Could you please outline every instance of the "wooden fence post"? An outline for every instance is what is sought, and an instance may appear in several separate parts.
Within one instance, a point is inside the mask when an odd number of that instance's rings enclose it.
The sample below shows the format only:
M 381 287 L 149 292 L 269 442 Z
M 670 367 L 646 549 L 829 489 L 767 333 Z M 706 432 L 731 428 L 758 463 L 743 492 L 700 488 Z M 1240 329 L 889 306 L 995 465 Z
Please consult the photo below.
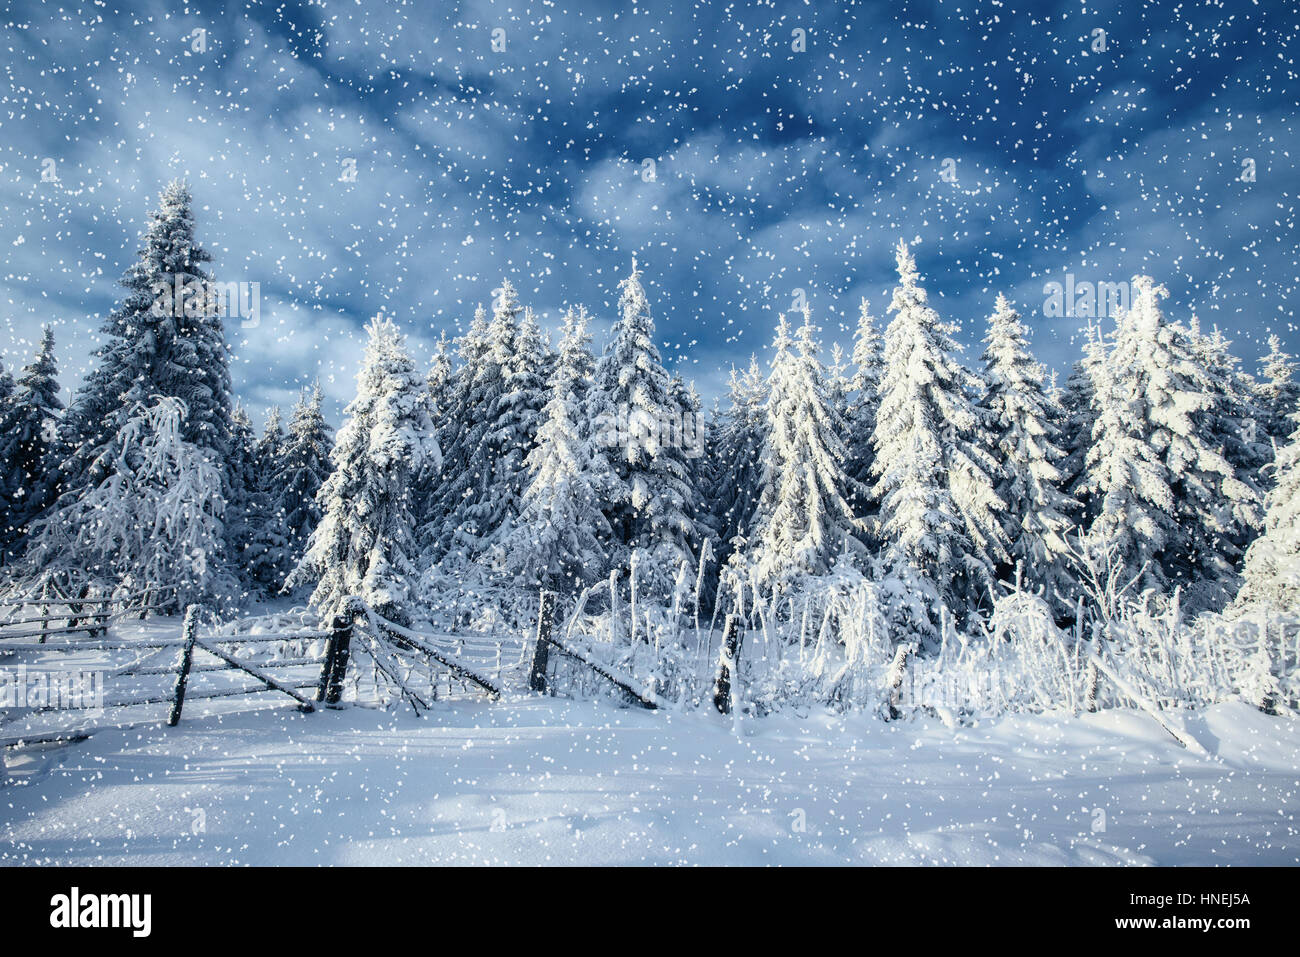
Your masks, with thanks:
M 42 605 L 40 606 L 42 619 L 41 626 L 41 634 L 39 640 L 39 644 L 45 644 L 47 640 L 47 633 L 49 625 L 48 620 L 49 613 L 48 606 L 42 603 L 48 600 L 49 588 L 48 582 L 46 582 L 42 589 L 41 595 Z
M 556 595 L 552 591 L 543 590 L 540 594 L 537 634 L 537 639 L 530 671 L 529 686 L 532 691 L 545 694 L 547 688 L 547 672 L 549 660 L 549 644 L 552 634 Z
M 887 675 L 887 681 L 889 688 L 889 720 L 897 720 L 903 716 L 900 707 L 902 703 L 903 686 L 907 676 L 907 662 L 915 653 L 917 647 L 913 644 L 902 644 L 897 647 Z
M 191 604 L 187 609 L 183 627 L 183 643 L 182 656 L 167 726 L 173 727 L 177 725 L 181 716 L 189 673 L 191 668 L 197 627 L 197 616 L 199 605 Z
M 735 614 L 729 614 L 725 622 L 717 675 L 715 679 L 713 699 L 714 705 L 720 714 L 727 715 L 732 712 L 731 695 L 733 676 L 743 640 Z
M 349 602 L 332 620 L 332 632 L 327 644 L 327 648 L 317 692 L 316 701 L 330 705 L 338 704 L 341 698 L 343 683 L 350 657 L 350 645 L 357 611 Z
M 112 603 L 107 601 L 92 606 L 91 614 L 95 614 L 97 608 L 99 617 L 88 620 L 93 622 L 96 626 L 89 631 L 89 638 L 107 635 L 107 623 L 111 615 Z M 83 590 L 81 597 L 89 597 L 89 584 Z

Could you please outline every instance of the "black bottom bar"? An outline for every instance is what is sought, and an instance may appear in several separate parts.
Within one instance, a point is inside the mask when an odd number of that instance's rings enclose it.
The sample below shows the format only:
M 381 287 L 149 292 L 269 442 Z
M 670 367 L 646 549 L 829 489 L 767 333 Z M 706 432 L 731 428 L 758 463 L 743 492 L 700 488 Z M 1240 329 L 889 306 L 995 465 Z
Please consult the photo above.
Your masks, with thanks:
M 923 874 L 883 867 L 817 875 L 806 869 L 736 869 L 726 875 L 727 888 L 737 901 L 786 901 L 786 905 L 736 909 L 726 918 L 728 944 L 770 937 L 774 923 L 791 933 L 824 933 L 828 923 L 863 940 L 912 939 L 930 952 L 939 943 L 1022 942 L 1076 950 L 1080 943 L 1129 939 L 1145 947 L 1166 942 L 1181 948 L 1190 936 L 1234 949 L 1293 927 L 1292 873 L 1282 869 L 932 869 Z M 203 943 L 202 948 L 310 938 L 326 907 L 345 907 L 330 918 L 355 927 L 338 941 L 376 934 L 375 945 L 390 948 L 408 936 L 412 943 L 427 942 L 432 932 L 444 945 L 489 929 L 496 947 L 515 933 L 533 935 L 532 922 L 502 920 L 517 895 L 535 891 L 538 874 L 528 869 L 479 869 L 457 874 L 452 885 L 436 874 L 356 869 L 10 869 L 0 869 L 6 936 L 12 940 L 117 938 L 131 945 Z M 580 938 L 587 942 L 641 939 L 636 913 L 620 907 L 644 880 L 646 891 L 676 884 L 661 916 L 671 920 L 670 900 L 685 902 L 705 898 L 719 877 L 699 869 L 665 873 L 622 873 L 616 880 L 593 870 L 569 869 L 563 879 L 565 893 L 554 902 L 555 929 L 575 926 L 559 918 L 581 901 Z M 121 897 L 115 906 L 128 917 L 125 927 L 92 929 L 51 926 L 68 915 L 73 887 L 81 902 L 98 895 L 149 895 L 149 937 L 136 937 Z M 836 915 L 817 894 L 850 888 L 858 905 Z M 701 944 L 717 934 L 685 919 L 679 926 L 682 935 L 701 934 Z M 382 901 L 378 913 L 364 904 Z

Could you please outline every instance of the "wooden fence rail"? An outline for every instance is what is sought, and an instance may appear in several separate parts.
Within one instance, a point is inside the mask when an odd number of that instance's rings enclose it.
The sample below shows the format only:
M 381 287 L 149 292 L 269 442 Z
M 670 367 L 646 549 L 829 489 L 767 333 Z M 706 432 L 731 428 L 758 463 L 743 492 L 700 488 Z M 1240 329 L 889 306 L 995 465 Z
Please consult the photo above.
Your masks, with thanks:
M 476 686 L 490 697 L 495 699 L 500 697 L 501 691 L 497 684 L 466 665 L 455 661 L 435 647 L 427 640 L 435 636 L 423 635 L 372 614 L 367 614 L 362 620 L 377 628 L 384 638 L 400 648 L 420 652 L 462 681 Z
M 332 638 L 333 632 L 307 631 L 288 634 L 214 635 L 200 638 L 197 631 L 199 606 L 191 604 L 187 609 L 180 637 L 114 641 L 31 643 L 0 643 L 0 652 L 9 653 L 25 650 L 47 652 L 82 651 L 142 651 L 151 653 L 171 648 L 180 648 L 180 663 L 170 666 L 141 666 L 137 663 L 111 670 L 112 678 L 161 677 L 174 674 L 176 679 L 171 691 L 146 692 L 129 697 L 97 704 L 96 710 L 170 704 L 166 725 L 174 726 L 180 721 L 186 700 L 205 700 L 269 692 L 284 694 L 297 702 L 299 709 L 308 712 L 315 709 L 314 703 L 300 692 L 304 689 L 317 687 L 322 679 L 306 681 L 283 680 L 268 673 L 278 669 L 324 664 L 326 672 L 338 662 L 338 656 L 300 656 L 254 664 L 239 659 L 219 646 Z M 256 686 L 190 691 L 189 684 L 192 673 L 236 672 L 256 679 Z M 93 729 L 74 731 L 25 734 L 10 738 L 0 738 L 0 746 L 38 740 L 63 740 L 88 735 Z M 58 704 L 21 709 L 24 715 L 47 713 L 63 709 Z M 218 664 L 194 664 L 196 651 L 216 659 Z
M 633 703 L 650 710 L 656 709 L 661 705 L 652 691 L 637 687 L 633 679 L 619 675 L 587 653 L 569 646 L 553 634 L 555 599 L 554 592 L 542 591 L 540 600 L 536 641 L 529 678 L 529 689 L 539 693 L 545 693 L 549 690 L 548 677 L 551 649 L 580 664 L 605 681 L 617 688 Z

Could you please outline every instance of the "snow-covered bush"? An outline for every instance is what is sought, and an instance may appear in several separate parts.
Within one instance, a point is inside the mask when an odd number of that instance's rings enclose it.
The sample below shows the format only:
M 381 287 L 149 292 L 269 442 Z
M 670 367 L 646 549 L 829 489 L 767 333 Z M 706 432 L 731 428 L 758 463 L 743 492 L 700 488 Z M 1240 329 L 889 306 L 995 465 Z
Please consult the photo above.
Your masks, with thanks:
M 37 592 L 43 579 L 90 584 L 116 594 L 158 593 L 158 603 L 167 608 L 183 608 L 188 602 L 226 599 L 235 593 L 235 582 L 223 562 L 225 501 L 221 473 L 211 454 L 182 438 L 182 425 L 187 409 L 179 399 L 163 398 L 150 407 L 138 406 L 94 468 L 106 478 L 71 497 L 34 525 L 33 540 L 22 567 L 26 587 Z

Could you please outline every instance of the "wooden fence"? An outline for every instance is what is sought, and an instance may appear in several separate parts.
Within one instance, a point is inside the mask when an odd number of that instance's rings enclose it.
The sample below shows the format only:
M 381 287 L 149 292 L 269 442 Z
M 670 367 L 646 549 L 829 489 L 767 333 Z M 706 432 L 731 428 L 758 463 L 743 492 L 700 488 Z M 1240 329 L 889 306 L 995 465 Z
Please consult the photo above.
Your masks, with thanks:
M 126 608 L 124 599 L 58 597 L 0 601 L 0 608 L 66 610 L 62 613 L 0 619 L 0 626 L 40 624 L 40 630 L 0 633 L 0 654 L 27 651 L 46 653 L 98 651 L 155 652 L 173 648 L 179 653 L 174 665 L 136 664 L 111 670 L 112 679 L 173 677 L 172 684 L 103 702 L 105 710 L 168 704 L 166 725 L 177 726 L 188 702 L 270 693 L 286 697 L 302 712 L 339 706 L 356 639 L 364 642 L 377 669 L 393 682 L 418 711 L 431 704 L 387 659 L 394 654 L 407 661 L 420 660 L 432 671 L 497 701 L 502 697 L 504 682 L 501 640 L 417 631 L 378 616 L 357 598 L 348 601 L 326 630 L 300 630 L 289 633 L 199 635 L 199 606 L 189 605 L 179 635 L 120 640 L 104 639 L 109 623 L 126 612 L 147 613 L 150 606 Z M 565 689 L 560 665 L 584 679 L 605 686 L 634 705 L 651 710 L 663 706 L 653 689 L 602 661 L 589 650 L 555 634 L 556 594 L 544 590 L 540 597 L 536 633 L 531 644 L 524 642 L 514 666 L 526 669 L 526 686 L 535 693 L 555 695 Z M 733 677 L 741 645 L 741 632 L 734 618 L 727 619 L 713 692 L 714 706 L 724 715 L 731 712 Z M 229 646 L 325 640 L 323 654 L 254 662 L 239 658 Z M 0 746 L 85 738 L 98 727 L 0 736 Z M 495 644 L 495 676 L 458 656 L 468 642 Z M 196 681 L 219 674 L 241 676 L 252 681 L 236 687 L 192 687 Z M 311 680 L 281 674 L 286 669 L 318 668 Z M 22 709 L 23 717 L 60 710 L 58 705 Z M 70 640 L 73 635 L 87 635 L 89 640 Z
M 44 653 L 100 651 L 154 652 L 174 648 L 179 650 L 179 662 L 171 666 L 149 665 L 111 669 L 112 679 L 142 678 L 175 676 L 170 687 L 161 684 L 158 688 L 101 702 L 104 711 L 162 704 L 170 705 L 166 724 L 173 727 L 179 722 L 186 702 L 273 692 L 290 697 L 302 711 L 312 711 L 319 703 L 336 704 L 339 697 L 330 679 L 346 649 L 346 637 L 337 632 L 305 631 L 259 635 L 198 635 L 199 606 L 191 604 L 187 611 L 179 637 L 147 637 L 129 640 L 59 641 L 21 642 L 12 639 L 25 637 L 23 633 L 0 635 L 0 652 L 38 651 Z M 302 656 L 255 663 L 242 660 L 221 646 L 326 639 L 326 652 L 319 656 Z M 46 731 L 0 737 L 0 745 L 9 746 L 84 737 L 98 728 Z M 252 678 L 256 683 L 235 687 L 190 689 L 193 676 L 230 673 Z M 319 677 L 306 681 L 278 677 L 271 672 L 305 666 L 320 666 Z M 63 710 L 62 706 L 53 704 L 21 709 L 21 717 Z M 79 632 L 79 628 L 52 629 L 48 634 Z M 316 701 L 301 693 L 308 688 L 316 688 Z M 195 660 L 197 655 L 205 655 L 210 661 Z

